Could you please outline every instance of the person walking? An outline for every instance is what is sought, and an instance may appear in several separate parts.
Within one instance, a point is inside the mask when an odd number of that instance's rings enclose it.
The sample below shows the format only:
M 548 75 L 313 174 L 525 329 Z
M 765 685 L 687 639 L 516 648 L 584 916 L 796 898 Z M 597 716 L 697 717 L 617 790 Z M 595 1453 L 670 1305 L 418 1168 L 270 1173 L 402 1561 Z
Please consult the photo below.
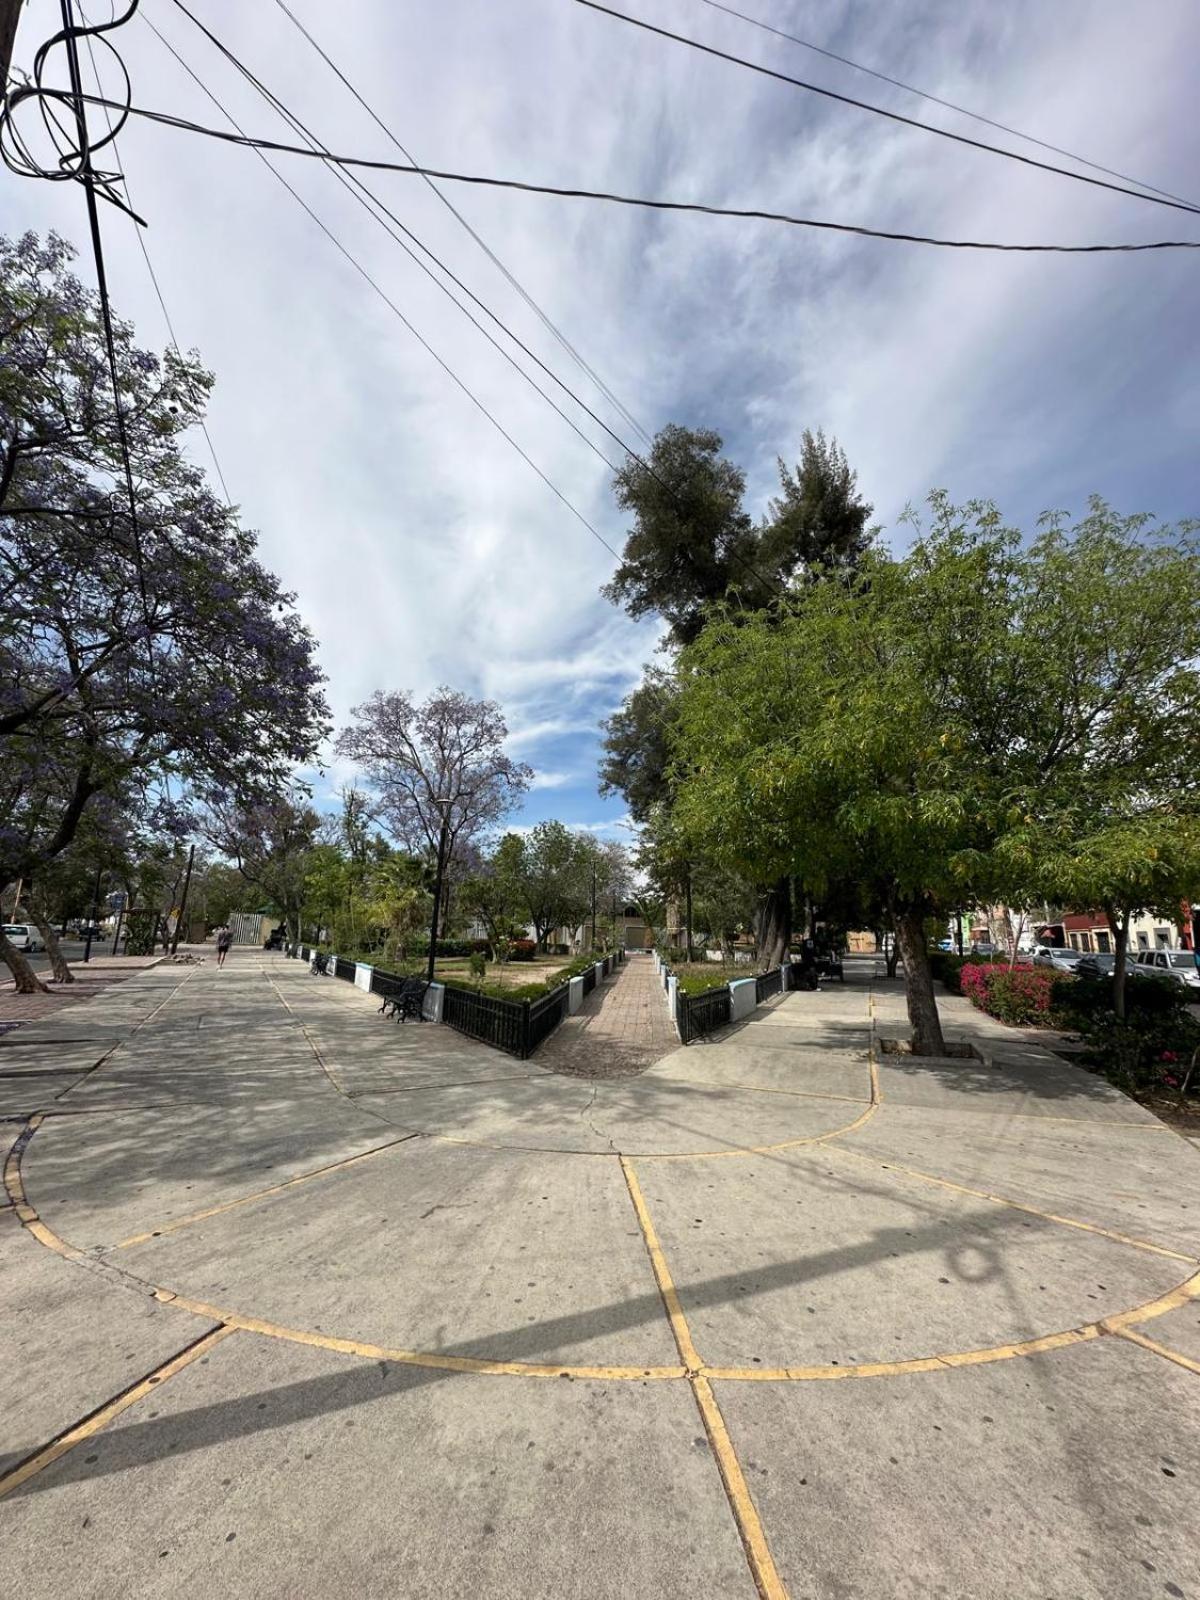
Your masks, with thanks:
M 226 958 L 233 942 L 232 932 L 228 925 L 223 925 L 216 930 L 217 967 L 222 967 L 225 963 Z

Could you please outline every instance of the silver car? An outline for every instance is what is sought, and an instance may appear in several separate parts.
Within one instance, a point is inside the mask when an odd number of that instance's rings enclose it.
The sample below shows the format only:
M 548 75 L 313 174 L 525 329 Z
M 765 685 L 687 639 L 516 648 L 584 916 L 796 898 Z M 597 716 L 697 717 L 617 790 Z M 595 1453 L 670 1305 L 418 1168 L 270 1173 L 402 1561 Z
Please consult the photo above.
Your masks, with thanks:
M 26 953 L 36 953 L 44 948 L 36 927 L 29 924 L 12 924 L 3 926 L 3 934 L 15 948 Z
M 1200 972 L 1197 968 L 1194 952 L 1186 950 L 1157 949 L 1138 952 L 1136 962 L 1138 973 L 1171 979 L 1194 991 L 1200 991 Z
M 1061 972 L 1072 973 L 1083 957 L 1083 952 L 1069 948 L 1043 945 L 1035 948 L 1032 957 L 1033 964 L 1049 966 Z

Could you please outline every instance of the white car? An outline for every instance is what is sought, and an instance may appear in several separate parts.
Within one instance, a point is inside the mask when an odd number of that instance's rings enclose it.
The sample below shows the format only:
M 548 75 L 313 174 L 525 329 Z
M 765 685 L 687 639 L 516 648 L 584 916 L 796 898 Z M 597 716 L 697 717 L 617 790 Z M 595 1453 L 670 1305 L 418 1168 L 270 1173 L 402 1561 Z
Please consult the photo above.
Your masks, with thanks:
M 1157 949 L 1137 952 L 1136 967 L 1139 973 L 1171 979 L 1194 991 L 1200 991 L 1200 971 L 1197 967 L 1194 952 L 1186 950 Z
M 3 934 L 15 948 L 26 953 L 34 953 L 44 948 L 36 927 L 30 924 L 3 925 Z
M 1069 948 L 1043 945 L 1035 948 L 1032 954 L 1032 964 L 1049 966 L 1059 971 L 1073 973 L 1076 966 L 1082 958 L 1083 952 Z

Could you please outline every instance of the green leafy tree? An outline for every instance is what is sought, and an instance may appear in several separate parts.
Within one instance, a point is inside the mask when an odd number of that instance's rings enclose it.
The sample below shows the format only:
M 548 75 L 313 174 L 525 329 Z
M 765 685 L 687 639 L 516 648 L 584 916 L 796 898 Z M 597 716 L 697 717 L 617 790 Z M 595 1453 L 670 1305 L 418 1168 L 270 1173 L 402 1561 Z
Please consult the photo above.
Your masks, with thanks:
M 943 1044 L 929 969 L 925 921 L 992 894 L 1093 898 L 1099 881 L 1045 850 L 1091 809 L 1098 823 L 1079 835 L 1097 841 L 1094 857 L 1145 855 L 1146 795 L 1167 796 L 1179 817 L 1196 815 L 1200 699 L 1194 662 L 1200 657 L 1200 568 L 1194 526 L 1155 531 L 1145 518 L 1121 518 L 1098 500 L 1074 528 L 1054 517 L 1028 542 L 983 502 L 957 509 L 941 496 L 933 498 L 933 526 L 901 561 L 869 553 L 857 582 L 831 577 L 813 582 L 778 619 L 731 617 L 715 620 L 682 659 L 678 739 L 691 764 L 680 786 L 676 817 L 699 851 L 741 871 L 794 871 L 815 889 L 856 878 L 890 905 L 904 964 L 908 1005 L 917 1053 L 940 1054 Z M 1042 849 L 1018 848 L 1033 836 Z
M 558 927 L 577 928 L 590 911 L 592 854 L 589 839 L 571 831 L 561 821 L 549 820 L 536 824 L 523 841 L 519 872 L 523 895 L 538 946 L 544 948 L 550 931 Z
M 252 886 L 281 913 L 292 941 L 298 940 L 311 854 L 316 843 L 321 820 L 317 813 L 300 799 L 281 795 L 274 802 L 245 807 L 211 807 L 202 824 L 211 844 L 234 863 L 246 884 Z

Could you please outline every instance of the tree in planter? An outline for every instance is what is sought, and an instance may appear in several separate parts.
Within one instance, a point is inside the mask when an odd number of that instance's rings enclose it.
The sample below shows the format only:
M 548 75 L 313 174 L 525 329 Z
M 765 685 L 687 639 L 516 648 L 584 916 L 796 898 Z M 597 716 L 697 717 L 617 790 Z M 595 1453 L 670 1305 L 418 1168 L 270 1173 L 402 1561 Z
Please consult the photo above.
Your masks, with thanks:
M 254 799 L 279 788 L 295 764 L 312 760 L 324 731 L 325 708 L 312 638 L 293 612 L 292 598 L 256 560 L 255 540 L 182 453 L 182 435 L 201 419 L 212 379 L 194 359 L 170 350 L 162 359 L 137 348 L 127 323 L 115 328 L 117 365 L 134 474 L 136 524 L 128 510 L 97 298 L 69 274 L 69 246 L 28 235 L 16 243 L 0 239 L 0 586 L 5 596 L 5 625 L 0 641 L 0 881 L 35 878 L 70 846 L 100 798 L 149 804 L 165 777 Z M 40 987 L 31 971 L 0 940 L 0 951 L 22 989 Z
M 433 979 L 444 875 L 460 849 L 498 824 L 527 790 L 533 775 L 528 765 L 515 762 L 502 751 L 507 729 L 499 706 L 443 687 L 419 706 L 404 691 L 378 692 L 351 712 L 355 722 L 337 736 L 338 753 L 358 764 L 373 788 L 377 815 L 398 842 L 414 853 L 428 852 L 436 862 L 428 971 Z
M 515 926 L 524 924 L 528 919 L 524 878 L 524 842 L 520 835 L 507 833 L 487 852 L 481 854 L 475 864 L 475 869 L 462 883 L 462 899 L 468 910 L 485 927 L 494 960 L 503 963 L 507 958 Z

